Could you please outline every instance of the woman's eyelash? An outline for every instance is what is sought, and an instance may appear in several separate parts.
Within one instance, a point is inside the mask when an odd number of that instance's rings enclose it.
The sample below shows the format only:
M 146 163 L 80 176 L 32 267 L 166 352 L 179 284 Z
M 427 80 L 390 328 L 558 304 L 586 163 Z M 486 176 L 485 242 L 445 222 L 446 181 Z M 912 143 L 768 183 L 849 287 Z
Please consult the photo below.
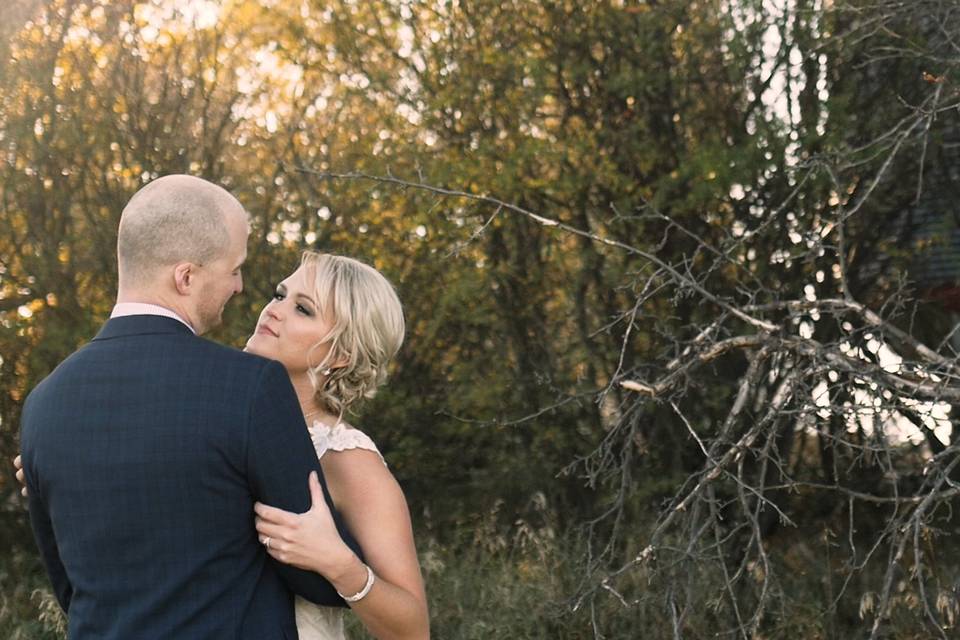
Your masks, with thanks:
M 295 308 L 300 312 L 308 316 L 312 316 L 313 312 L 308 308 L 301 304 L 297 304 Z M 272 296 L 274 300 L 283 300 L 286 296 L 285 292 L 275 291 Z

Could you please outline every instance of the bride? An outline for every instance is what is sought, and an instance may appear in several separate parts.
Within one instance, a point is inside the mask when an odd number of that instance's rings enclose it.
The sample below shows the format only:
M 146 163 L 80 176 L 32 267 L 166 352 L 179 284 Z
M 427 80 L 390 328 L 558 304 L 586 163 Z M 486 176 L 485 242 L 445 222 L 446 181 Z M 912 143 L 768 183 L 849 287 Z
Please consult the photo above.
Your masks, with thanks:
M 314 473 L 309 480 L 314 505 L 307 513 L 295 514 L 257 503 L 255 527 L 268 553 L 278 561 L 322 574 L 336 589 L 375 638 L 428 638 L 429 626 L 426 598 L 416 553 L 408 508 L 402 491 L 370 437 L 343 420 L 346 410 L 362 399 L 371 397 L 386 376 L 387 365 L 400 347 L 405 329 L 401 306 L 392 286 L 377 270 L 352 258 L 306 251 L 298 269 L 278 285 L 272 300 L 262 311 L 254 334 L 247 340 L 246 351 L 281 362 L 289 374 L 299 400 L 334 504 L 363 550 L 366 562 L 361 561 L 340 539 Z M 343 609 L 317 606 L 297 597 L 296 618 L 300 640 L 343 640 Z

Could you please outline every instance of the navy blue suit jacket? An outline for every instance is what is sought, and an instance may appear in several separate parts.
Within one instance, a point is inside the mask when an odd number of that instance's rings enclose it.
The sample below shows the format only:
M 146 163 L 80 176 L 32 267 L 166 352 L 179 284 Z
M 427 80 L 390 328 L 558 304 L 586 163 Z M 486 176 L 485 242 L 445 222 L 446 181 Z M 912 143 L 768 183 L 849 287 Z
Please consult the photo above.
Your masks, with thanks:
M 110 319 L 93 341 L 69 357 L 30 393 L 23 408 L 21 442 L 34 533 L 57 597 L 68 616 L 70 639 L 297 639 L 291 591 L 319 604 L 344 605 L 331 585 L 318 575 L 273 562 L 259 543 L 254 526 L 253 502 L 258 501 L 299 513 L 309 509 L 308 473 L 321 470 L 287 374 L 280 364 L 196 337 L 180 321 L 158 316 L 141 315 Z M 335 514 L 342 536 L 359 551 Z

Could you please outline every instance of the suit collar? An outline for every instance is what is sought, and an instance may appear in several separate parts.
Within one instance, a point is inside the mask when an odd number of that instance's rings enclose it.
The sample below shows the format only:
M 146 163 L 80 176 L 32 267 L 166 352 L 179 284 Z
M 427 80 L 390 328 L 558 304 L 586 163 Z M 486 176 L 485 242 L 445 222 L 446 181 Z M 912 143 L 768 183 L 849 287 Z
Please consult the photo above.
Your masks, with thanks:
M 132 315 L 110 318 L 93 340 L 103 340 L 126 336 L 161 334 L 182 334 L 190 336 L 194 335 L 190 328 L 185 325 L 179 320 L 167 317 L 154 315 Z

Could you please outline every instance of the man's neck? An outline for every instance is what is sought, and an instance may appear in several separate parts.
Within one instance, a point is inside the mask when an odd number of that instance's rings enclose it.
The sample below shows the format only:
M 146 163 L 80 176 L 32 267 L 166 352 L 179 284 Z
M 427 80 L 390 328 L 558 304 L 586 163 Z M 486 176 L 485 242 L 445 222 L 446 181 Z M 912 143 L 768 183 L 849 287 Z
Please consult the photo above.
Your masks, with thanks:
M 198 333 L 189 316 L 182 311 L 156 297 L 146 296 L 119 296 L 110 317 L 116 317 L 132 315 L 153 315 L 170 317 L 179 321 L 191 329 L 194 333 Z
M 151 305 L 162 308 L 175 314 L 186 324 L 196 331 L 196 323 L 193 315 L 179 300 L 171 299 L 170 295 L 152 288 L 132 288 L 121 286 L 118 290 L 116 304 L 127 303 Z

